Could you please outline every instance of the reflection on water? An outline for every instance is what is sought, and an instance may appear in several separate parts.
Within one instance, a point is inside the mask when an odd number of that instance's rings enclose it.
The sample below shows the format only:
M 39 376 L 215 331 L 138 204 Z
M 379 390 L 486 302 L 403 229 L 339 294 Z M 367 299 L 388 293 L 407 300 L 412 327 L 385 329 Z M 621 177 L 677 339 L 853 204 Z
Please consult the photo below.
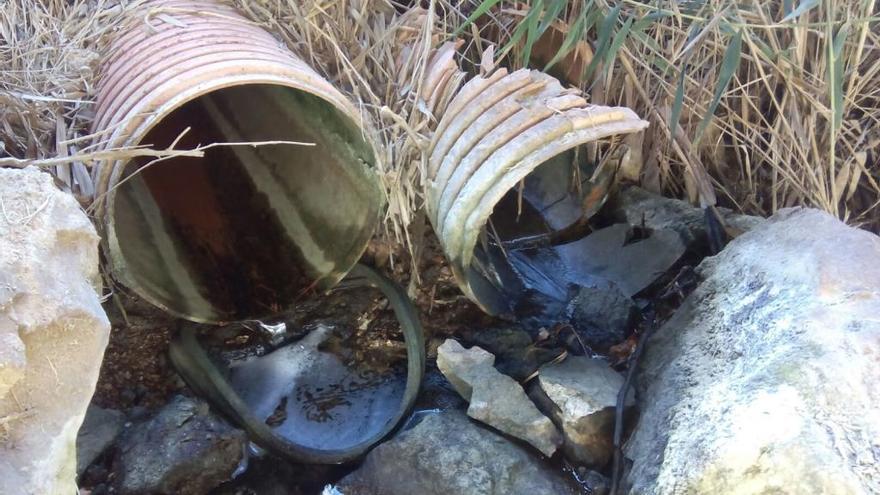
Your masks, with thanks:
M 345 338 L 345 330 L 320 325 L 300 340 L 265 355 L 230 364 L 231 384 L 256 415 L 275 429 L 276 433 L 298 444 L 321 449 L 346 448 L 378 433 L 393 417 L 403 396 L 405 385 L 405 371 L 401 366 L 384 363 L 379 369 L 349 357 L 358 353 L 347 345 L 358 340 Z
M 302 404 L 306 417 L 310 420 L 318 422 L 325 422 L 333 419 L 333 411 L 341 406 L 352 407 L 353 403 L 352 398 L 365 393 L 369 394 L 375 388 L 383 386 L 384 382 L 389 379 L 393 379 L 393 374 L 389 372 L 381 374 L 374 370 L 364 369 L 354 373 L 350 373 L 344 377 L 341 383 L 333 383 L 326 386 L 317 386 L 313 387 L 305 384 L 296 387 L 296 400 Z

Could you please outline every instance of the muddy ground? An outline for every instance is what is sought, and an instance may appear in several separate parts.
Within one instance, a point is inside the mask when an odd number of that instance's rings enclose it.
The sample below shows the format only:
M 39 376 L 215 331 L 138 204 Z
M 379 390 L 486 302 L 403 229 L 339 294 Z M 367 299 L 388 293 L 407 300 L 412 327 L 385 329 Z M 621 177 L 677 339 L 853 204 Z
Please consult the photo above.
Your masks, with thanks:
M 132 420 L 146 418 L 176 395 L 193 395 L 173 369 L 167 355 L 169 341 L 181 325 L 191 325 L 167 314 L 117 287 L 114 296 L 104 304 L 113 326 L 93 403 L 101 407 L 122 410 Z M 512 323 L 488 316 L 460 293 L 435 241 L 431 238 L 424 248 L 419 270 L 422 281 L 415 298 L 424 328 L 428 350 L 428 367 L 422 393 L 416 405 L 417 410 L 452 407 L 464 409 L 467 405 L 451 389 L 433 363 L 437 346 L 450 336 L 469 341 L 482 329 L 507 327 Z M 359 349 L 358 354 L 348 357 L 380 368 L 405 360 L 403 341 L 392 311 L 378 291 L 341 288 L 306 302 L 282 316 L 292 337 L 306 333 L 319 323 L 330 323 L 356 329 L 345 336 L 357 342 L 328 342 L 324 345 Z M 341 478 L 357 466 L 304 466 L 281 461 L 271 456 L 252 460 L 245 474 L 214 491 L 220 494 L 248 494 L 269 493 L 283 486 L 289 493 L 319 493 L 324 486 Z M 630 337 L 611 349 L 609 358 L 623 372 L 626 368 L 626 360 L 652 319 L 658 321 L 668 317 L 689 289 L 689 268 L 698 262 L 700 256 L 688 255 L 669 271 L 640 301 L 645 310 L 642 322 Z M 201 327 L 206 343 L 216 351 L 231 356 L 238 352 L 258 353 L 278 344 L 255 323 L 247 326 Z M 392 260 L 389 244 L 374 239 L 362 260 L 407 287 L 410 262 L 405 252 L 395 252 Z M 113 492 L 114 467 L 110 450 L 81 477 L 81 487 L 96 495 Z M 570 329 L 555 325 L 542 333 L 543 347 L 556 351 L 571 343 Z M 563 459 L 555 459 L 556 464 L 574 480 L 578 475 Z

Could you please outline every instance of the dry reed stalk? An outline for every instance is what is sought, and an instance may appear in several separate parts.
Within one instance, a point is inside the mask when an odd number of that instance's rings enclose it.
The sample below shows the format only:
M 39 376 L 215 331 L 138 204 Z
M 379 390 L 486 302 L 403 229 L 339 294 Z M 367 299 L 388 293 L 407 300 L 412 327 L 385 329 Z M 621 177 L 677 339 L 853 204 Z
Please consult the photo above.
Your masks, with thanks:
M 640 151 L 644 161 L 641 177 L 643 186 L 693 200 L 718 193 L 719 201 L 748 213 L 768 215 L 785 206 L 806 205 L 821 208 L 854 225 L 880 232 L 880 62 L 880 34 L 876 0 L 771 1 L 643 2 L 635 0 L 595 0 L 586 3 L 550 0 L 523 3 L 485 0 L 463 9 L 457 18 L 461 24 L 477 5 L 496 3 L 478 25 L 502 46 L 515 37 L 519 26 L 526 25 L 526 34 L 544 21 L 539 14 L 530 23 L 529 6 L 539 6 L 545 14 L 558 7 L 558 20 L 569 26 L 584 25 L 584 39 L 592 44 L 598 61 L 584 87 L 590 91 L 594 103 L 626 105 L 652 121 Z M 510 45 L 509 64 L 521 66 L 528 33 Z

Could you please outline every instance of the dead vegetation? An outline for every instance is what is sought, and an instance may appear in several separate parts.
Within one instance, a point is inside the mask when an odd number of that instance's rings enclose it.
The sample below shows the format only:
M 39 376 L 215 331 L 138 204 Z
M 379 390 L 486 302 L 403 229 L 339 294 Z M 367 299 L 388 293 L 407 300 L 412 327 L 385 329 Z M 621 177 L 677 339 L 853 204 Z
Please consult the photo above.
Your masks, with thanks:
M 383 154 L 381 174 L 389 197 L 386 226 L 391 238 L 417 252 L 426 227 L 423 211 L 424 152 L 443 104 L 440 97 L 431 108 L 431 63 L 441 64 L 448 73 L 459 63 L 467 71 L 478 72 L 483 52 L 493 46 L 499 64 L 554 70 L 589 92 L 594 103 L 627 105 L 653 123 L 640 142 L 629 142 L 634 169 L 625 173 L 645 187 L 706 204 L 718 202 L 748 213 L 767 215 L 785 206 L 808 205 L 826 210 L 852 224 L 879 231 L 880 172 L 878 168 L 880 65 L 874 1 L 672 2 L 535 0 L 527 3 L 492 0 L 431 0 L 419 3 L 385 0 L 236 0 L 231 2 L 249 18 L 268 29 L 354 100 L 373 124 Z M 88 135 L 98 63 L 107 38 L 124 22 L 123 12 L 143 2 L 8 0 L 0 11 L 0 160 L 4 166 L 40 165 L 49 169 L 75 193 L 88 197 L 93 193 L 88 171 L 98 156 L 89 155 L 92 138 Z M 457 47 L 458 60 L 436 56 Z M 458 38 L 459 45 L 442 44 Z
M 24 166 L 35 160 L 50 160 L 41 164 L 77 194 L 91 195 L 93 191 L 89 171 L 90 161 L 79 156 L 81 151 L 86 151 L 92 140 L 87 134 L 93 112 L 94 87 L 101 43 L 123 20 L 122 7 L 108 2 L 51 0 L 47 1 L 12 0 L 4 3 L 0 9 L 0 161 L 2 166 Z
M 880 230 L 878 148 L 880 144 L 878 90 L 880 71 L 876 7 L 874 1 L 855 1 L 687 2 L 590 1 L 583 3 L 552 0 L 530 2 L 533 9 L 521 3 L 486 1 L 481 3 L 497 13 L 487 32 L 510 51 L 512 65 L 536 60 L 529 53 L 538 48 L 541 37 L 553 31 L 546 13 L 563 19 L 562 25 L 585 31 L 594 53 L 575 82 L 588 91 L 594 103 L 627 105 L 652 122 L 641 146 L 641 185 L 650 189 L 711 204 L 716 193 L 720 201 L 747 213 L 768 215 L 785 206 L 806 205 L 823 209 L 852 224 Z M 562 50 L 575 49 L 577 38 L 564 35 L 555 42 Z

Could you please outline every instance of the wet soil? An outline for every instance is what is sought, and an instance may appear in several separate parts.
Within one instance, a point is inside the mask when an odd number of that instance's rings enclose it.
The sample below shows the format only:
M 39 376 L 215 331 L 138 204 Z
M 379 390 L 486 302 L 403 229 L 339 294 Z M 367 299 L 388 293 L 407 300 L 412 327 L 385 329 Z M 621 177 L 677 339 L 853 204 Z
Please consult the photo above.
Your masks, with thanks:
M 168 344 L 177 328 L 183 323 L 133 296 L 118 290 L 115 297 L 105 304 L 113 329 L 93 402 L 102 407 L 121 410 L 134 419 L 147 417 L 176 394 L 193 395 L 173 369 L 167 357 Z M 376 290 L 347 289 L 343 287 L 304 302 L 293 311 L 281 317 L 287 326 L 287 339 L 298 339 L 320 324 L 340 325 L 352 329 L 324 342 L 323 349 L 373 369 L 390 370 L 405 360 L 405 348 L 393 312 Z M 461 294 L 435 241 L 431 238 L 426 244 L 419 264 L 422 283 L 414 296 L 424 327 L 429 351 L 426 376 L 415 412 L 452 408 L 464 409 L 468 406 L 452 389 L 433 364 L 437 346 L 450 336 L 466 341 L 484 329 L 509 327 L 512 323 L 488 316 Z M 358 466 L 304 466 L 286 462 L 267 454 L 251 457 L 249 468 L 245 474 L 215 490 L 217 494 L 270 494 L 281 487 L 288 493 L 319 493 L 326 484 L 335 482 Z M 687 267 L 697 262 L 701 256 L 690 255 L 642 296 L 645 317 L 630 338 L 612 348 L 609 357 L 621 371 L 627 368 L 626 362 L 647 327 L 649 318 L 666 319 L 690 289 Z M 243 353 L 262 354 L 282 343 L 261 329 L 258 321 L 251 324 L 204 328 L 207 343 L 229 360 L 239 358 Z M 391 250 L 388 244 L 374 239 L 362 260 L 407 287 L 410 260 L 403 250 Z M 535 346 L 547 349 L 562 349 L 577 354 L 578 347 L 565 339 L 569 332 L 562 326 L 550 326 L 534 336 Z M 84 476 L 82 489 L 110 485 L 106 482 L 114 476 L 108 455 L 104 455 Z M 573 480 L 580 479 L 583 474 L 558 456 L 552 461 Z
M 125 411 L 135 407 L 153 409 L 164 405 L 175 394 L 185 388 L 171 367 L 166 354 L 171 336 L 177 324 L 177 318 L 169 315 L 136 296 L 116 289 L 114 296 L 103 305 L 112 325 L 109 343 L 105 353 L 97 386 L 92 402 L 101 407 Z
M 177 394 L 194 395 L 171 366 L 167 353 L 170 340 L 181 325 L 192 325 L 168 314 L 121 288 L 116 288 L 114 297 L 103 304 L 112 324 L 110 341 L 106 351 L 93 403 L 99 406 L 123 411 L 134 421 L 150 416 Z M 393 312 L 379 292 L 371 289 L 345 288 L 343 283 L 340 288 L 302 302 L 292 311 L 262 323 L 271 324 L 283 321 L 288 331 L 284 340 L 296 340 L 321 324 L 344 328 L 350 331 L 337 332 L 321 346 L 321 350 L 332 352 L 346 361 L 380 373 L 393 369 L 400 373 L 406 355 L 401 333 Z M 422 283 L 414 298 L 420 314 L 429 348 L 433 349 L 448 337 L 503 323 L 484 313 L 460 293 L 436 243 L 431 239 L 424 248 L 420 264 Z M 300 466 L 266 455 L 252 456 L 248 473 L 215 491 L 222 494 L 272 493 L 268 487 L 273 479 L 291 493 L 319 493 L 325 484 L 338 480 L 357 466 Z M 219 353 L 225 361 L 240 359 L 246 354 L 263 354 L 283 344 L 283 340 L 274 339 L 255 321 L 221 327 L 200 326 L 205 344 Z M 406 287 L 411 260 L 403 249 L 390 250 L 389 243 L 374 240 L 362 259 Z M 426 409 L 467 406 L 449 387 L 444 388 L 445 379 L 429 364 L 429 379 L 419 399 L 417 409 Z M 80 488 L 104 490 L 113 475 L 110 455 L 104 455 L 83 477 Z

